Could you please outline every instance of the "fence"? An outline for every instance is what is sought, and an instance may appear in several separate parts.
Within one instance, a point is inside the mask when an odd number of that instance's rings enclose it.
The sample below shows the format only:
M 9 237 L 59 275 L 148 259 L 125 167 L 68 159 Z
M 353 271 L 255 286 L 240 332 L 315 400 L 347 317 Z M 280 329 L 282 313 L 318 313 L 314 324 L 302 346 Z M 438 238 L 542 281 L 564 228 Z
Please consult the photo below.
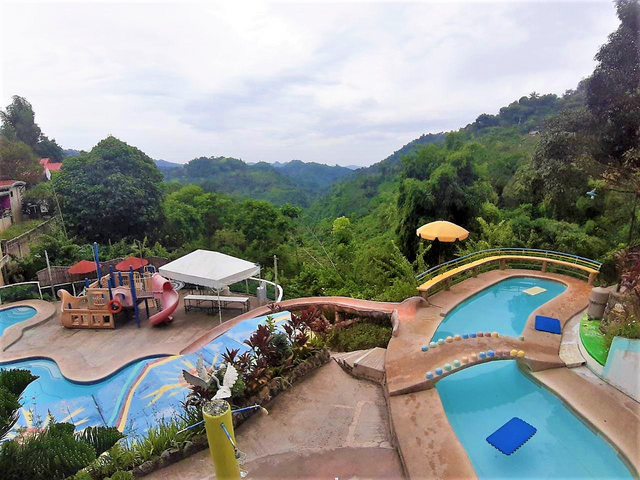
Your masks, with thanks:
M 0 287 L 0 304 L 13 302 L 30 299 L 43 299 L 43 294 L 39 282 L 33 281 L 31 282 L 23 282 Z
M 47 268 L 37 271 L 38 280 L 42 286 L 61 285 L 83 282 L 87 274 L 69 274 L 68 270 L 71 266 L 51 266 L 51 281 Z M 160 267 L 168 263 L 168 259 L 163 257 L 145 257 L 156 270 Z M 115 267 L 123 258 L 109 260 L 100 263 L 101 267 L 101 271 L 104 275 L 109 272 L 109 266 Z M 96 277 L 95 271 L 89 275 L 94 281 Z
M 497 248 L 476 252 L 444 263 L 431 268 L 420 274 L 415 278 L 423 284 L 435 278 L 433 285 L 428 288 L 431 294 L 452 284 L 460 282 L 473 275 L 498 268 L 497 263 L 482 263 L 475 267 L 475 271 L 463 269 L 454 276 L 445 276 L 447 281 L 439 284 L 437 277 L 453 270 L 483 259 L 492 258 L 498 259 L 505 257 L 501 262 L 508 262 L 510 266 L 525 269 L 539 270 L 539 263 L 548 260 L 544 267 L 545 271 L 565 274 L 583 279 L 590 279 L 589 269 L 598 272 L 602 264 L 594 260 L 566 253 L 547 250 L 518 248 Z
M 22 258 L 30 252 L 29 244 L 38 237 L 45 233 L 51 231 L 57 221 L 57 217 L 53 217 L 32 229 L 12 239 L 6 241 L 2 241 L 2 253 L 13 257 Z

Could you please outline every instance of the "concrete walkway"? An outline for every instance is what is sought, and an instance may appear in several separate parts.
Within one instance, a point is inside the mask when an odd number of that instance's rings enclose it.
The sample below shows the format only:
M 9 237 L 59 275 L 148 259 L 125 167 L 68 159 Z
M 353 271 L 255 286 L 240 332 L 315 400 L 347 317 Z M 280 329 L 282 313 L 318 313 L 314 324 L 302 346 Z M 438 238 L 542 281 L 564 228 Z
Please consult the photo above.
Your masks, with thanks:
M 279 396 L 268 407 L 269 416 L 255 415 L 241 426 L 236 433 L 238 446 L 247 456 L 245 466 L 251 479 L 271 478 L 312 479 L 404 479 L 401 462 L 391 443 L 388 415 L 382 387 L 371 382 L 358 380 L 348 375 L 334 362 L 330 362 Z M 202 480 L 215 478 L 208 450 L 199 453 L 147 477 L 152 480 Z

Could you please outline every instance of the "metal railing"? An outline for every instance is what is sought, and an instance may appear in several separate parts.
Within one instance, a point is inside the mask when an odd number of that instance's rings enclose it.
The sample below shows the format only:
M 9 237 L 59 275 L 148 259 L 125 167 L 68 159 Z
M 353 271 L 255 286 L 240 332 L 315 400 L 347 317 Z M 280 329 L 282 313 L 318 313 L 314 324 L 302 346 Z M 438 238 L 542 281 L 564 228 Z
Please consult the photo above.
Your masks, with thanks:
M 23 282 L 2 286 L 0 286 L 0 306 L 2 303 L 3 297 L 10 302 L 20 301 L 21 300 L 30 299 L 34 298 L 33 293 L 38 296 L 34 297 L 37 298 L 43 299 L 41 286 L 39 282 L 35 281 L 28 282 Z M 37 294 L 35 293 L 35 287 L 32 294 L 30 297 L 28 294 L 24 295 L 21 293 L 22 287 L 26 287 L 30 285 L 37 287 Z M 14 289 L 19 288 L 18 292 L 13 295 L 5 293 L 7 289 Z M 24 294 L 30 290 L 28 288 L 24 288 Z
M 538 249 L 514 248 L 496 248 L 475 252 L 441 264 L 433 267 L 416 276 L 416 279 L 422 281 L 423 283 L 448 271 L 484 258 L 492 257 L 511 256 L 525 256 L 543 260 L 555 260 L 573 264 L 579 267 L 586 267 L 598 271 L 603 264 L 594 260 L 567 253 Z

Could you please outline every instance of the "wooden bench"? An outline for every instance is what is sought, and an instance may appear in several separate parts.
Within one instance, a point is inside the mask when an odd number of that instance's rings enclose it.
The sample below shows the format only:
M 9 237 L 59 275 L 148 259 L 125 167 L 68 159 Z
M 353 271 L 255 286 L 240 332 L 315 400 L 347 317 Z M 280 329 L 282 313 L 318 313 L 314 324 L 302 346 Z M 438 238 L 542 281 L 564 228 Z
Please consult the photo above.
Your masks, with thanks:
M 533 261 L 542 262 L 542 272 L 546 272 L 548 263 L 552 263 L 558 265 L 582 270 L 589 273 L 588 284 L 592 285 L 596 275 L 599 273 L 599 270 L 583 265 L 557 259 L 542 257 L 522 255 L 497 255 L 483 258 L 460 266 L 452 269 L 434 277 L 423 283 L 418 288 L 422 296 L 426 298 L 430 289 L 441 282 L 446 282 L 445 290 L 449 290 L 451 277 L 469 270 L 474 270 L 474 277 L 477 276 L 477 268 L 481 265 L 496 261 L 500 263 L 500 269 L 505 270 L 507 260 Z
M 240 304 L 244 313 L 250 309 L 250 301 L 248 297 L 223 296 L 211 295 L 188 295 L 184 297 L 184 308 L 187 313 L 192 309 L 201 309 L 206 310 L 208 314 L 213 314 L 217 308 L 226 308 L 231 304 Z

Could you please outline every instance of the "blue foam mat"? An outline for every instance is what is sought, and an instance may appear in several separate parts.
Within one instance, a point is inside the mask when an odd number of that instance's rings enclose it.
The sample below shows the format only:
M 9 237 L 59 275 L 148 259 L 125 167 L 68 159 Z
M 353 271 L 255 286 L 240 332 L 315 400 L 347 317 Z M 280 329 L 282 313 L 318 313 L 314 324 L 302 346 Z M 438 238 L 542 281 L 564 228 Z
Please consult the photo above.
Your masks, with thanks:
M 561 334 L 562 330 L 561 329 L 560 321 L 556 318 L 537 315 L 535 318 L 535 330 L 542 331 L 555 334 Z
M 518 417 L 514 417 L 485 439 L 486 441 L 502 453 L 509 456 L 530 439 L 538 430 Z

